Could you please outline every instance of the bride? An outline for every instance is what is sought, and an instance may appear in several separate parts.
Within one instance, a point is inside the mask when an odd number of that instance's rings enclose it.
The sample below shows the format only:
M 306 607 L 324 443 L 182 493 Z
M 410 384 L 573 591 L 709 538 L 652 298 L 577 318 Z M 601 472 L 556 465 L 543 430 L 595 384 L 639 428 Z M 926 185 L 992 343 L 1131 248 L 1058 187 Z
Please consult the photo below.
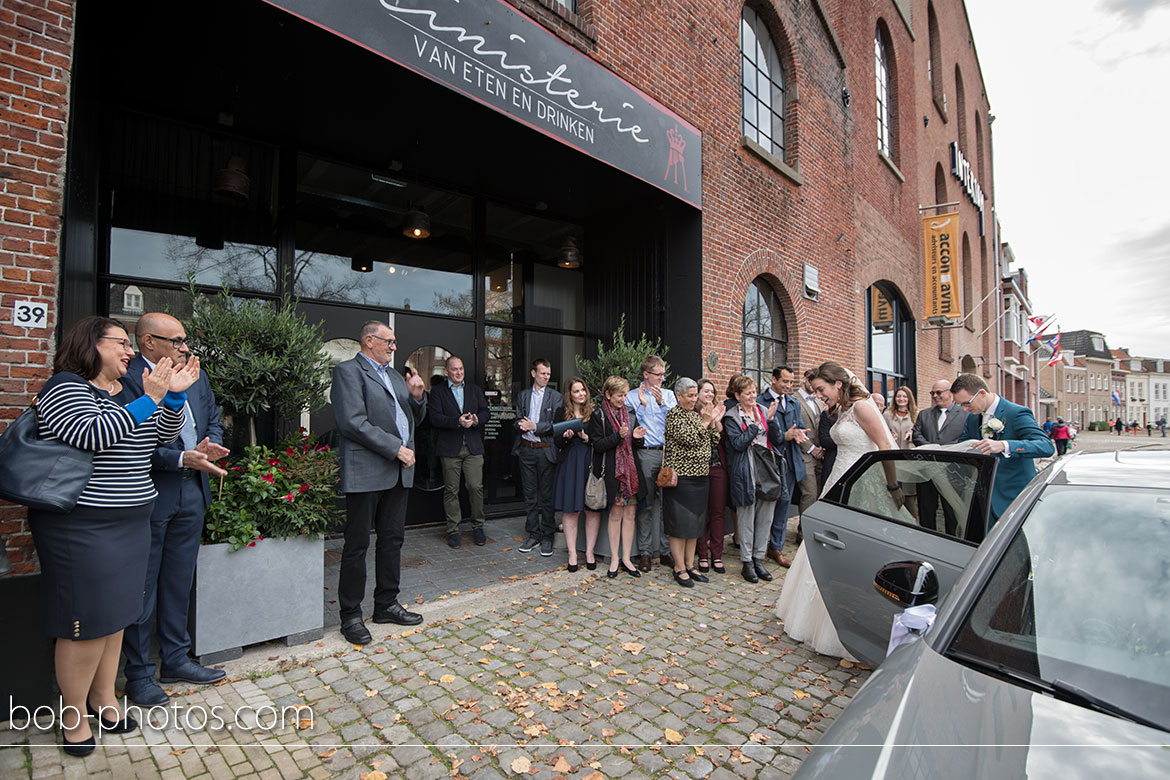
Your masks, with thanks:
M 822 497 L 863 454 L 876 450 L 892 449 L 894 445 L 887 427 L 871 396 L 853 374 L 831 360 L 818 367 L 811 381 L 814 392 L 827 408 L 838 407 L 838 418 L 831 428 L 831 437 L 838 447 L 836 459 L 832 470 L 825 481 Z M 784 622 L 784 630 L 791 638 L 810 646 L 819 653 L 855 661 L 841 643 L 825 606 L 802 542 L 787 576 L 774 614 Z M 901 511 L 904 499 L 900 489 L 890 492 L 882 485 L 871 486 L 888 495 L 891 514 Z

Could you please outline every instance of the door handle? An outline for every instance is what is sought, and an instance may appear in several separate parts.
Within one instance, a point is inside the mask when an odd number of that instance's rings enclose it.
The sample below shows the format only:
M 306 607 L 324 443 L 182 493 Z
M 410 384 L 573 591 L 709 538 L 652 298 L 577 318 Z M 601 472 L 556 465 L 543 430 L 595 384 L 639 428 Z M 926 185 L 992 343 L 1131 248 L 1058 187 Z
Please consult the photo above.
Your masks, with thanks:
M 813 534 L 814 541 L 839 550 L 846 550 L 846 544 L 839 539 L 825 532 L 818 531 Z

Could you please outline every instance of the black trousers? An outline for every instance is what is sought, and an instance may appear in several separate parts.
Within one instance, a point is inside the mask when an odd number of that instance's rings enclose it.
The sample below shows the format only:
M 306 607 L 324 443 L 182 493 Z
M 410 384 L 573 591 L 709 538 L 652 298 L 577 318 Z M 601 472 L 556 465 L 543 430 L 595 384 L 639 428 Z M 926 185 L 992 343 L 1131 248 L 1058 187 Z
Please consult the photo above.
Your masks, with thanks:
M 528 536 L 541 540 L 554 538 L 556 531 L 556 523 L 554 505 L 554 490 L 555 464 L 548 460 L 545 449 L 530 447 L 521 443 L 518 455 L 521 480 L 526 513 L 526 522 L 525 529 Z
M 931 481 L 917 483 L 917 497 L 919 512 L 920 524 L 924 527 L 934 530 L 944 530 L 937 527 L 937 511 L 939 503 L 939 495 L 936 487 Z M 957 530 L 957 520 L 953 509 L 949 503 L 943 501 L 945 531 L 948 535 L 954 537 Z
M 409 490 L 400 484 L 393 488 L 381 491 L 346 494 L 347 518 L 339 579 L 339 611 L 342 622 L 355 617 L 361 617 L 366 580 L 366 556 L 370 541 L 371 528 L 376 532 L 375 567 L 374 612 L 380 612 L 390 608 L 398 601 L 401 569 L 400 562 Z

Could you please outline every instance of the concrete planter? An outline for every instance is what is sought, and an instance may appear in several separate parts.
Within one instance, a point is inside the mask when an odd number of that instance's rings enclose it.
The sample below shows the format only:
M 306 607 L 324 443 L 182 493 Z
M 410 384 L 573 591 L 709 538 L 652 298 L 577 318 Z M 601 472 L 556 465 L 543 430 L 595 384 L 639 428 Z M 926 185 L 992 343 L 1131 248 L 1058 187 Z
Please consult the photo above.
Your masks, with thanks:
M 244 646 L 280 638 L 289 646 L 323 637 L 324 541 L 318 538 L 308 539 L 299 538 L 286 540 L 264 539 L 233 553 L 228 544 L 203 545 L 199 552 L 189 620 L 194 652 L 202 664 L 215 663 L 240 657 Z

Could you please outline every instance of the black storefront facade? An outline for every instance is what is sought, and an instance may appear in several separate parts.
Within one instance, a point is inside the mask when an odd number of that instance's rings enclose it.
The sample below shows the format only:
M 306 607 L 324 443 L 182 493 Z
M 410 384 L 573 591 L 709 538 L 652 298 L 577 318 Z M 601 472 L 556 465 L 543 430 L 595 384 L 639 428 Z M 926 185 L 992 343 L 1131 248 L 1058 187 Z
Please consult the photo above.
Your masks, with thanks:
M 278 300 L 287 293 L 324 330 L 328 352 L 338 361 L 356 353 L 358 326 L 368 319 L 390 320 L 399 341 L 397 368 L 409 364 L 429 380 L 449 353 L 460 356 L 500 413 L 490 435 L 486 488 L 489 511 L 510 512 L 519 506 L 519 490 L 512 476 L 510 411 L 514 395 L 528 383 L 531 359 L 548 357 L 557 386 L 574 373 L 574 355 L 592 355 L 625 315 L 628 334 L 661 337 L 670 345 L 673 370 L 696 377 L 701 371 L 701 140 L 696 129 L 500 0 L 403 2 L 222 0 L 175 24 L 146 3 L 83 4 L 78 10 L 71 98 L 61 304 L 62 327 L 91 312 L 133 323 L 145 311 L 167 309 L 181 318 L 190 311 L 184 290 L 189 275 L 207 292 L 226 284 L 235 295 Z M 411 523 L 440 520 L 440 470 L 427 460 L 425 432 L 419 443 L 421 488 L 411 500 Z M 301 420 L 276 421 L 272 433 L 304 423 L 317 436 L 333 428 L 328 407 Z

